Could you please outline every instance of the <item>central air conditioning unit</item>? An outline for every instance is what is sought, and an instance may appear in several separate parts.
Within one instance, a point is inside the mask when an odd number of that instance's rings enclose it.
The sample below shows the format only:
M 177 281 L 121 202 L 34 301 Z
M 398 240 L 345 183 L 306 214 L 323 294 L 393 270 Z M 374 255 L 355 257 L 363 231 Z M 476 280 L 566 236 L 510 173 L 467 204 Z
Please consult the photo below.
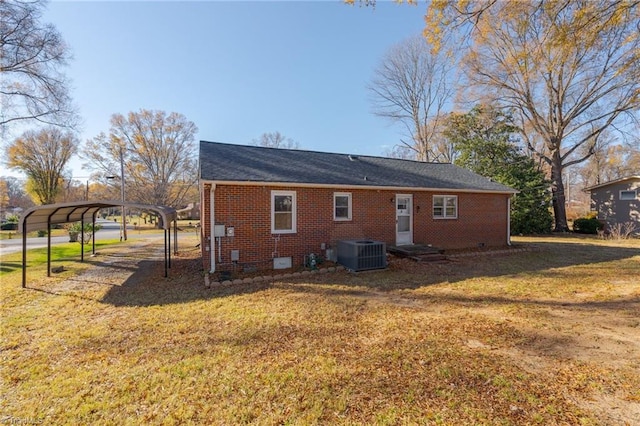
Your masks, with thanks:
M 384 242 L 373 241 L 369 240 L 344 240 L 338 241 L 337 252 L 337 261 L 347 269 L 355 271 L 358 271 L 387 268 L 386 246 Z

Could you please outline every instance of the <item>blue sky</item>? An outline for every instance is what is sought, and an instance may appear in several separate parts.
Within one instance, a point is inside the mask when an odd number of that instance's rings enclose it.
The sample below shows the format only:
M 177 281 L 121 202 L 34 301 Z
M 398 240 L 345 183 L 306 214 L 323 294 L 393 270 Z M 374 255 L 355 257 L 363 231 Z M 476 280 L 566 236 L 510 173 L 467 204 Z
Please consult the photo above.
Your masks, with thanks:
M 309 2 L 161 2 L 85 2 L 55 1 L 49 4 L 43 20 L 55 25 L 71 48 L 74 58 L 66 72 L 72 80 L 73 96 L 84 121 L 80 139 L 84 141 L 109 130 L 109 118 L 114 113 L 125 114 L 142 108 L 182 113 L 200 128 L 195 139 L 244 144 L 248 144 L 265 132 L 278 131 L 299 143 L 301 148 L 320 151 L 381 155 L 402 137 L 402 129 L 371 113 L 370 96 L 366 88 L 376 66 L 390 47 L 423 30 L 426 5 L 411 6 L 379 1 L 375 8 L 346 5 L 337 0 Z M 82 161 L 76 158 L 71 164 L 74 176 L 88 175 L 81 167 Z

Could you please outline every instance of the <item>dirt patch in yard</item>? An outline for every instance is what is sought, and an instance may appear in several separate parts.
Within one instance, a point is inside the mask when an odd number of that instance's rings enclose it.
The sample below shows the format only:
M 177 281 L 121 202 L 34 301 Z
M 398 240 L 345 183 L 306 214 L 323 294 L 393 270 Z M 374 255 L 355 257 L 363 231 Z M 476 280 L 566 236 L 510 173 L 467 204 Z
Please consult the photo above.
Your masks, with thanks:
M 419 296 L 403 290 L 401 297 L 389 291 L 376 291 L 362 296 L 376 303 L 388 303 L 406 308 L 427 310 L 433 320 L 456 317 L 483 323 L 506 325 L 515 332 L 515 338 L 502 338 L 498 336 L 469 336 L 464 343 L 472 350 L 488 352 L 507 359 L 520 368 L 530 373 L 547 377 L 551 386 L 568 386 L 568 399 L 587 410 L 594 412 L 603 424 L 620 425 L 640 425 L 640 283 L 638 276 L 638 264 L 629 278 L 624 277 L 624 270 L 613 278 L 608 274 L 599 281 L 596 275 L 594 282 L 576 283 L 567 282 L 562 270 L 556 270 L 543 282 L 533 278 L 530 291 L 520 288 L 517 295 L 508 291 L 513 287 L 509 266 L 531 257 L 518 251 L 493 253 L 489 251 L 467 252 L 451 261 L 435 263 L 417 263 L 407 259 L 392 259 L 390 270 L 415 276 L 436 277 L 439 284 L 419 290 Z M 558 256 L 562 247 L 531 247 L 536 256 Z M 482 291 L 482 283 L 473 283 L 486 273 L 506 282 L 501 293 L 501 284 L 487 282 L 487 289 Z M 581 259 L 577 252 L 575 259 L 554 260 L 562 268 L 580 267 Z M 634 253 L 621 254 L 619 246 L 602 253 L 603 259 L 623 257 Z M 535 289 L 536 284 L 543 286 L 567 286 L 556 294 Z M 467 280 L 474 286 L 448 284 Z M 585 268 L 595 267 L 587 260 L 584 264 Z M 633 261 L 640 263 L 640 257 L 634 256 Z M 526 274 L 520 279 L 527 280 Z

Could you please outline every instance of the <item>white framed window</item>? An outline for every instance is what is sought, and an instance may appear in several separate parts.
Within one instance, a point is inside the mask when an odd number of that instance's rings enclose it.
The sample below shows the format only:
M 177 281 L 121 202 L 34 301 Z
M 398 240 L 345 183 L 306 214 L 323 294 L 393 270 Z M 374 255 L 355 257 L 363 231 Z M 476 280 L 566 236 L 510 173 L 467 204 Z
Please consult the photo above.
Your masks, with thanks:
M 281 191 L 275 190 L 271 192 L 271 230 L 273 234 L 296 233 L 296 191 Z
M 347 221 L 352 220 L 352 194 L 343 192 L 334 192 L 334 221 Z
M 433 218 L 438 219 L 457 219 L 457 196 L 447 195 L 433 195 Z
M 635 190 L 621 190 L 619 194 L 619 199 L 622 200 L 635 200 L 637 196 L 637 194 Z

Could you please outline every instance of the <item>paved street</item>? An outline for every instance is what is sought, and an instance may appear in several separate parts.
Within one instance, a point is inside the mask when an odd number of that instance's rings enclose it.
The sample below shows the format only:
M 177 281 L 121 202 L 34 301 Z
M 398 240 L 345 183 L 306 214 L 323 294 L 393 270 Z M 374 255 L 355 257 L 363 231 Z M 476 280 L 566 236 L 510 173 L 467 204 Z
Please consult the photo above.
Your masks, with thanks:
M 120 224 L 107 220 L 99 219 L 95 222 L 103 227 L 96 233 L 96 241 L 110 239 L 118 239 L 120 236 Z M 22 238 L 21 234 L 16 234 L 13 239 L 8 239 L 0 240 L 0 256 L 22 251 Z M 133 229 L 132 225 L 127 226 L 128 239 L 145 238 L 164 238 L 164 233 L 160 230 L 156 233 L 146 232 L 142 233 Z M 47 237 L 31 237 L 27 239 L 27 249 L 47 247 Z M 52 246 L 63 243 L 69 242 L 69 237 L 65 235 L 50 238 Z

